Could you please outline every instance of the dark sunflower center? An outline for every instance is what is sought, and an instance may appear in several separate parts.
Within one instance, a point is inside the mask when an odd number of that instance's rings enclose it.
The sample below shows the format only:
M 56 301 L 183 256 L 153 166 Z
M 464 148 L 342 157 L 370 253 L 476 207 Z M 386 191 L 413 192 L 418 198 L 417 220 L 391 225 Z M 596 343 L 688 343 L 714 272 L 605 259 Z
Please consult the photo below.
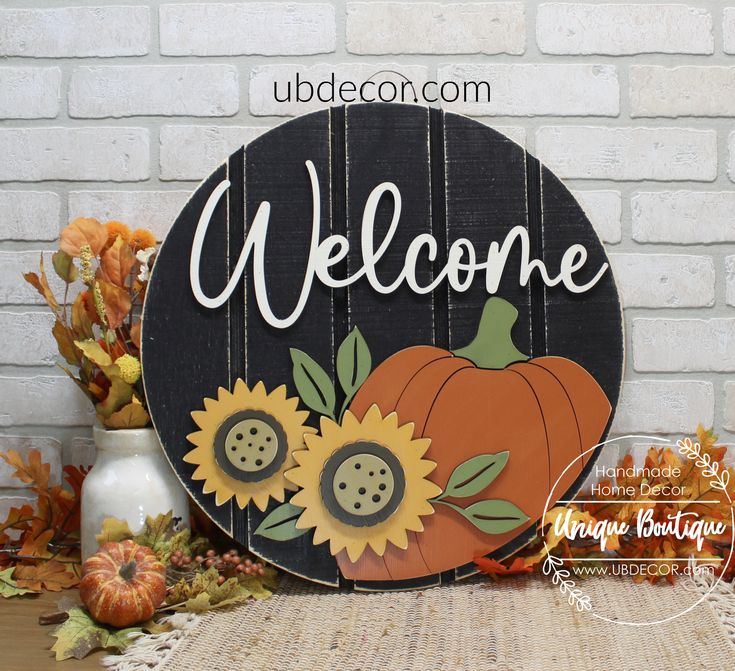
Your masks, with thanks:
M 227 418 L 218 429 L 215 438 L 215 458 L 220 468 L 233 478 L 246 482 L 257 482 L 273 475 L 284 462 L 287 452 L 287 442 L 285 433 L 281 425 L 273 416 L 258 410 L 244 410 L 235 413 Z
M 335 451 L 325 464 L 320 481 L 320 490 L 323 501 L 328 510 L 336 519 L 353 526 L 372 526 L 388 519 L 398 507 L 403 497 L 405 489 L 405 475 L 399 460 L 389 449 L 376 443 L 366 441 L 348 444 Z

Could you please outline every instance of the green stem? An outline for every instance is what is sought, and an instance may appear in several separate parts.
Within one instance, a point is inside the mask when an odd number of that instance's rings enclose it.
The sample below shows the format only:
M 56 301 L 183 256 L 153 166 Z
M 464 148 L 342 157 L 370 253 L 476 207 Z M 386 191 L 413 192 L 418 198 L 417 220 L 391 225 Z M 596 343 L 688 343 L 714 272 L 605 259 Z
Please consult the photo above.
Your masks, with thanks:
M 513 343 L 511 336 L 511 330 L 518 317 L 518 311 L 512 304 L 499 297 L 492 297 L 487 300 L 483 309 L 475 338 L 467 346 L 453 351 L 454 355 L 471 360 L 478 368 L 493 369 L 502 369 L 516 362 L 525 361 L 531 358 L 518 350 Z

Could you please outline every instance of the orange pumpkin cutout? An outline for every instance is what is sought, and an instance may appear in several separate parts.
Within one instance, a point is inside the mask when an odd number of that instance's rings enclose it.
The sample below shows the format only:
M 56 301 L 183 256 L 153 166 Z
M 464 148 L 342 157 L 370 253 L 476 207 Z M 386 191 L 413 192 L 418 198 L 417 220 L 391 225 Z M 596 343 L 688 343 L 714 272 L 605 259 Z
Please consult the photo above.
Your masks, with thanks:
M 567 358 L 548 356 L 531 359 L 515 349 L 509 333 L 519 314 L 511 304 L 494 296 L 485 304 L 477 334 L 471 345 L 453 352 L 432 346 L 417 346 L 402 350 L 385 360 L 370 375 L 350 403 L 350 411 L 360 419 L 374 403 L 384 416 L 395 410 L 401 424 L 414 422 L 414 438 L 428 437 L 432 440 L 425 457 L 438 465 L 428 478 L 443 488 L 456 467 L 476 455 L 509 451 L 508 463 L 487 490 L 455 502 L 464 507 L 489 496 L 515 503 L 530 520 L 507 533 L 489 535 L 472 525 L 448 505 L 434 504 L 435 514 L 423 518 L 425 530 L 421 533 L 410 532 L 406 551 L 389 544 L 381 557 L 368 547 L 356 563 L 349 560 L 344 550 L 336 556 L 341 572 L 347 579 L 370 581 L 388 581 L 415 578 L 453 569 L 498 549 L 536 523 L 542 515 L 546 499 L 557 478 L 575 458 L 598 442 L 610 418 L 611 406 L 600 386 L 584 368 Z M 554 493 L 566 492 L 578 477 L 590 455 L 575 462 L 564 475 Z

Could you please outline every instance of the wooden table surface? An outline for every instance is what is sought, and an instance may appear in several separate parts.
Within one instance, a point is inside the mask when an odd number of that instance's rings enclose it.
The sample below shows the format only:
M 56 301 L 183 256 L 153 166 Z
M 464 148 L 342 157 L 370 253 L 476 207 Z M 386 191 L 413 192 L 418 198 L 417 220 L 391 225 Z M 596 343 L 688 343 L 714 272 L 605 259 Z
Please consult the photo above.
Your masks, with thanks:
M 42 626 L 37 623 L 39 615 L 58 610 L 57 603 L 63 597 L 76 598 L 76 590 L 66 590 L 59 593 L 51 593 L 45 592 L 37 596 L 0 599 L 0 668 L 4 671 L 84 671 L 90 669 L 101 670 L 99 660 L 105 653 L 101 651 L 92 653 L 83 660 L 69 660 L 57 663 L 50 649 L 56 639 L 50 635 L 57 625 Z

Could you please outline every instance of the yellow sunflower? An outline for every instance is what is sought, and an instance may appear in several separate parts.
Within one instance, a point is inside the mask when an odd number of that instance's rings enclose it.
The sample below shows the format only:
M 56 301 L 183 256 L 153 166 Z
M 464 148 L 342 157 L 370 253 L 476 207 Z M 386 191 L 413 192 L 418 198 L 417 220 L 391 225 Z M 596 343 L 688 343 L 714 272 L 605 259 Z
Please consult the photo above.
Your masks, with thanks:
M 313 543 L 317 544 L 330 540 L 330 554 L 335 555 L 345 547 L 352 563 L 358 560 L 368 544 L 379 556 L 383 555 L 388 541 L 405 550 L 408 544 L 407 531 L 421 532 L 424 528 L 420 516 L 432 514 L 434 510 L 429 500 L 441 494 L 441 488 L 425 477 L 436 468 L 436 463 L 422 459 L 430 444 L 430 438 L 413 439 L 414 424 L 398 425 L 397 415 L 393 412 L 383 418 L 378 407 L 374 404 L 360 421 L 348 410 L 340 424 L 322 416 L 320 435 L 304 435 L 307 450 L 294 452 L 294 457 L 299 466 L 286 472 L 286 478 L 301 488 L 290 500 L 293 505 L 304 508 L 296 524 L 300 530 L 315 527 Z
M 252 499 L 261 511 L 267 508 L 269 496 L 280 502 L 284 502 L 284 489 L 295 489 L 284 477 L 284 471 L 294 466 L 293 451 L 304 447 L 303 436 L 316 430 L 304 425 L 309 412 L 297 410 L 298 398 L 287 398 L 285 385 L 278 387 L 269 394 L 262 382 L 258 382 L 251 391 L 243 380 L 238 379 L 232 392 L 220 387 L 217 399 L 204 398 L 205 410 L 192 411 L 192 417 L 201 430 L 188 435 L 187 439 L 196 447 L 185 455 L 184 461 L 198 466 L 192 477 L 196 480 L 204 480 L 203 493 L 215 492 L 216 505 L 221 505 L 235 496 L 239 506 L 244 509 Z

